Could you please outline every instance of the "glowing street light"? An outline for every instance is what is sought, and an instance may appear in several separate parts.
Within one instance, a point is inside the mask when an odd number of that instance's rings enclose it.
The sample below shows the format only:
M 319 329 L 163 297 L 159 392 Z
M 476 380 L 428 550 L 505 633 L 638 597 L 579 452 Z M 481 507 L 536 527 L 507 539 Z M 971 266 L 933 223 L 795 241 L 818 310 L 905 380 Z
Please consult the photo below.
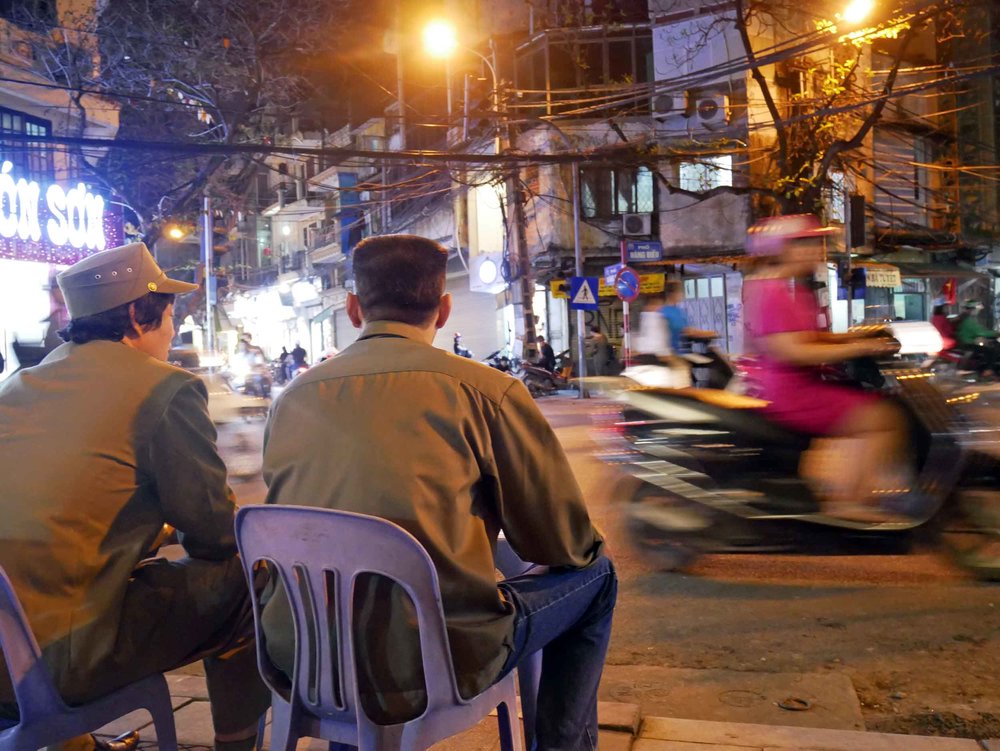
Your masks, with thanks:
M 177 225 L 171 225 L 166 229 L 166 234 L 170 239 L 175 240 L 179 240 L 183 239 L 185 235 L 185 231 L 181 227 Z
M 459 46 L 456 29 L 450 22 L 438 19 L 430 22 L 425 26 L 422 33 L 424 49 L 430 56 L 445 59 L 452 57 Z
M 852 0 L 843 12 L 842 17 L 845 22 L 852 25 L 857 25 L 864 21 L 872 12 L 874 8 L 874 0 Z

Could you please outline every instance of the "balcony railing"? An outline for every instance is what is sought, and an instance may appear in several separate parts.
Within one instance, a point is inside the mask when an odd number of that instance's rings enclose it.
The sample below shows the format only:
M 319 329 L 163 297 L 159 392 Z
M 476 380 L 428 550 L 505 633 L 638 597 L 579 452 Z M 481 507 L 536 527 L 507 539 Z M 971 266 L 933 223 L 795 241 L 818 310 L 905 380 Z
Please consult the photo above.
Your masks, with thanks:
M 309 239 L 308 248 L 312 252 L 340 242 L 340 229 L 339 222 L 332 222 L 313 231 L 312 235 Z

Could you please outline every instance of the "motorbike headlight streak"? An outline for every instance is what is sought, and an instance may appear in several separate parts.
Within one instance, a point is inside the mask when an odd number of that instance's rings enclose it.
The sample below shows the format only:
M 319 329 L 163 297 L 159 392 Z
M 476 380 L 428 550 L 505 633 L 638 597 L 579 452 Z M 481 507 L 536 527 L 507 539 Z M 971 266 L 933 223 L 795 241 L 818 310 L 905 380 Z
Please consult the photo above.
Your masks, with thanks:
M 918 354 L 937 355 L 943 348 L 943 339 L 937 329 L 930 322 L 916 321 L 891 323 L 890 328 L 893 337 L 900 343 L 899 355 Z

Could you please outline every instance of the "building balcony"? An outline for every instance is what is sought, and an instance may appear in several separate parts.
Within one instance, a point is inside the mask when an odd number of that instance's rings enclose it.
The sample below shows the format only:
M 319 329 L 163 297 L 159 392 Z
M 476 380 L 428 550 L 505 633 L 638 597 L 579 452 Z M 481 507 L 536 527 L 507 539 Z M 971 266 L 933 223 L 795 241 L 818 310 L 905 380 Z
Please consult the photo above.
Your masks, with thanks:
M 341 246 L 341 223 L 334 221 L 310 232 L 308 247 L 310 258 L 313 263 L 334 263 L 343 259 L 344 255 Z

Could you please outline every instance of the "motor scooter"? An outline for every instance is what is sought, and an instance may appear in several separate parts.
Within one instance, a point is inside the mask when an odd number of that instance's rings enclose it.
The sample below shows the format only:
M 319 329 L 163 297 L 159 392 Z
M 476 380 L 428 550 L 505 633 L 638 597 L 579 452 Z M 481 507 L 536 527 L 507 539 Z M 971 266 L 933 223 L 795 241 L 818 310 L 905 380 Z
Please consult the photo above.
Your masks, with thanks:
M 519 376 L 534 398 L 550 395 L 560 390 L 577 388 L 575 382 L 565 375 L 566 368 L 560 366 L 554 371 L 550 371 L 538 365 L 522 362 Z
M 512 373 L 520 367 L 519 361 L 513 360 L 503 353 L 503 350 L 497 350 L 486 357 L 483 361 L 483 363 L 493 368 L 505 373 Z
M 810 447 L 810 438 L 768 420 L 761 410 L 765 403 L 731 388 L 675 388 L 641 384 L 626 375 L 614 396 L 621 409 L 596 434 L 604 440 L 604 458 L 624 471 L 618 491 L 630 537 L 637 549 L 664 570 L 684 569 L 707 552 L 843 551 L 898 552 L 922 537 L 931 536 L 943 540 L 961 562 L 982 579 L 1000 579 L 1000 495 L 995 490 L 1000 473 L 1000 429 L 971 420 L 937 385 L 933 373 L 897 359 L 879 362 L 863 357 L 838 373 L 841 381 L 884 394 L 902 407 L 910 424 L 914 479 L 911 487 L 887 497 L 886 506 L 904 520 L 888 523 L 852 521 L 825 514 L 818 498 L 797 472 L 804 452 Z

